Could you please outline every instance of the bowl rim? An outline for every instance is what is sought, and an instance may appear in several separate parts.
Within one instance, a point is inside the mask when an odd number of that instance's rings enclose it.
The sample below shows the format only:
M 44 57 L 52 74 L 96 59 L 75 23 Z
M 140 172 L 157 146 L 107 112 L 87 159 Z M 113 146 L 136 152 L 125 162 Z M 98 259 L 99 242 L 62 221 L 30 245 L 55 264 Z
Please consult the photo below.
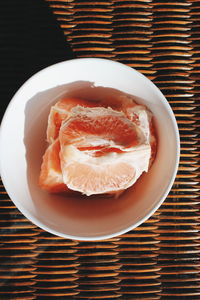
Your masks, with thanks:
M 1 122 L 0 131 L 0 168 L 1 178 L 7 193 L 11 200 L 23 215 L 31 222 L 46 231 L 58 236 L 69 239 L 83 241 L 96 241 L 108 239 L 121 235 L 134 229 L 151 217 L 164 201 L 168 195 L 174 182 L 178 169 L 180 158 L 180 138 L 179 131 L 175 116 L 171 107 L 165 97 L 160 90 L 151 80 L 141 73 L 135 69 L 118 61 L 114 61 L 109 59 L 91 57 L 89 58 L 76 58 L 64 61 L 62 61 L 44 68 L 39 71 L 26 80 L 16 92 L 13 96 L 5 111 Z M 145 216 L 135 223 L 119 231 L 114 232 L 110 234 L 101 235 L 93 237 L 81 236 L 75 236 L 68 234 L 61 233 L 56 230 L 50 228 L 45 225 L 41 222 L 35 217 L 19 203 L 16 201 L 14 196 L 10 190 L 9 192 L 9 185 L 6 181 L 4 175 L 4 171 L 2 167 L 2 161 L 1 157 L 2 147 L 2 137 L 5 125 L 9 116 L 10 110 L 17 100 L 18 96 L 29 83 L 38 76 L 52 69 L 54 69 L 62 65 L 64 66 L 71 63 L 78 63 L 82 61 L 89 62 L 96 61 L 100 62 L 103 61 L 110 64 L 118 65 L 125 69 L 130 70 L 140 76 L 142 80 L 147 81 L 151 88 L 155 90 L 162 99 L 172 122 L 175 135 L 176 145 L 176 151 L 174 168 L 167 186 L 163 194 L 160 199 L 157 203 Z

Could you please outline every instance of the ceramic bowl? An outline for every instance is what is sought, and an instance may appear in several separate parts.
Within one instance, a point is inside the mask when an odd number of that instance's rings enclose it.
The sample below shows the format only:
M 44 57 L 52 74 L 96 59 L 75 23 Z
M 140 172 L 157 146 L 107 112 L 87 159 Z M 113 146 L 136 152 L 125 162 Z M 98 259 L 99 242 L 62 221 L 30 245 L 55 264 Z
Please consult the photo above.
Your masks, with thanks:
M 176 121 L 173 113 L 166 99 L 157 87 L 148 79 L 136 70 L 117 62 L 103 59 L 86 58 L 84 59 L 74 59 L 56 64 L 42 70 L 27 80 L 14 96 L 9 105 L 2 120 L 0 140 L 0 163 L 2 180 L 10 197 L 19 210 L 32 222 L 48 232 L 66 238 L 80 240 L 100 240 L 110 238 L 124 233 L 133 229 L 149 218 L 159 207 L 168 195 L 176 175 L 179 159 L 179 135 Z M 48 194 L 40 189 L 38 185 L 38 178 L 42 159 L 46 146 L 46 134 L 47 120 L 50 108 L 62 95 L 82 96 L 90 98 L 94 97 L 115 96 L 119 93 L 127 93 L 136 97 L 140 103 L 145 104 L 153 113 L 157 130 L 158 142 L 157 156 L 149 172 L 142 175 L 135 185 L 130 188 L 117 199 L 110 198 L 102 196 L 98 197 L 78 197 Z

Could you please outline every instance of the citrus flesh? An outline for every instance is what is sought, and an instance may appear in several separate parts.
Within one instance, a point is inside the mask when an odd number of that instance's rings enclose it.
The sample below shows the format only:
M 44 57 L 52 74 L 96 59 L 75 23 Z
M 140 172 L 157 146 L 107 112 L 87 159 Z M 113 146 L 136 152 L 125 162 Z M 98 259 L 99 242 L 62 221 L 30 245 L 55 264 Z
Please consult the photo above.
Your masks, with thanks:
M 39 184 L 41 188 L 50 192 L 55 193 L 64 192 L 68 191 L 68 187 L 64 184 L 63 179 L 60 163 L 60 159 L 59 155 L 60 151 L 60 143 L 58 139 L 53 143 L 53 144 L 49 145 L 43 157 L 43 161 L 41 166 L 41 170 L 39 178 Z
M 49 145 L 44 155 L 41 170 L 39 183 L 42 188 L 50 192 L 65 192 L 71 190 L 80 192 L 86 195 L 101 194 L 118 194 L 134 184 L 143 172 L 147 172 L 155 156 L 156 150 L 156 141 L 154 127 L 152 124 L 152 115 L 143 105 L 139 105 L 129 99 L 119 100 L 115 106 L 111 103 L 106 104 L 87 100 L 76 98 L 63 98 L 52 107 L 49 115 L 47 133 L 47 138 Z

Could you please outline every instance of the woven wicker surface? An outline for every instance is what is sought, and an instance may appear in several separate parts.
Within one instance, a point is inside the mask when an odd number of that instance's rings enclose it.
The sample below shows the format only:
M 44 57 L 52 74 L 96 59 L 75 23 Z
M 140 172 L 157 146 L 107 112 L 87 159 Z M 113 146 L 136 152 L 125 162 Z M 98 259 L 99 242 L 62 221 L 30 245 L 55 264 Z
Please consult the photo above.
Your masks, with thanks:
M 1 240 L 0 255 L 0 299 L 87 299 L 200 299 L 200 286 L 199 282 L 200 258 L 199 178 L 199 142 L 200 42 L 199 34 L 200 8 L 200 1 L 175 1 L 141 0 L 135 1 L 101 0 L 97 1 L 75 0 L 46 0 L 77 57 L 103 57 L 119 61 L 135 68 L 151 79 L 164 93 L 175 113 L 179 125 L 181 140 L 181 155 L 179 171 L 170 194 L 161 207 L 150 219 L 136 229 L 119 237 L 100 242 L 80 242 L 63 239 L 47 233 L 30 223 L 15 207 L 1 185 L 0 206 L 0 236 Z

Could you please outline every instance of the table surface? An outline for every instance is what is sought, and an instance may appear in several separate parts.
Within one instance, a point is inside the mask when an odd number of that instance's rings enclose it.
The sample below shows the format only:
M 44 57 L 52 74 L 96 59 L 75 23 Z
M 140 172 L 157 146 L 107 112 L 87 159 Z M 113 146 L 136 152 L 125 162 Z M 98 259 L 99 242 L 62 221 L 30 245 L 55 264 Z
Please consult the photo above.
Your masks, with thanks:
M 193 0 L 166 1 L 158 0 L 97 0 L 46 0 L 47 5 L 55 17 L 57 29 L 63 37 L 62 42 L 69 51 L 69 43 L 76 57 L 100 57 L 119 61 L 137 69 L 153 81 L 161 90 L 168 100 L 175 114 L 180 131 L 181 143 L 181 154 L 179 170 L 175 182 L 169 195 L 158 211 L 147 221 L 136 229 L 121 236 L 104 241 L 94 242 L 81 242 L 63 239 L 45 232 L 28 221 L 16 208 L 1 184 L 0 206 L 0 299 L 94 299 L 200 299 L 199 255 L 200 251 L 199 184 L 199 123 L 200 77 L 200 2 Z M 65 54 L 56 48 L 58 60 L 62 60 Z

